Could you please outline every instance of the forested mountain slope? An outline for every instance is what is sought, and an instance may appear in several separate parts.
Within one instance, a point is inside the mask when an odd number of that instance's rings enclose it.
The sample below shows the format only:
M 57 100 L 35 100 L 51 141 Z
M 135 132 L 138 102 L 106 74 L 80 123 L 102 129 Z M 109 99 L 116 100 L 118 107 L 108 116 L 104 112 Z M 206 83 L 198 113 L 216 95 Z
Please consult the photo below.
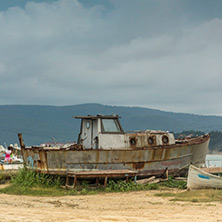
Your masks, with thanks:
M 205 132 L 216 131 L 222 131 L 222 117 L 216 116 L 207 116 L 190 114 L 176 113 L 138 107 L 111 106 L 98 104 L 80 104 L 82 105 L 64 106 L 49 106 L 27 105 L 4 105 L 0 106 L 0 144 L 8 143 L 18 143 L 17 134 L 19 132 L 23 133 L 24 140 L 27 145 L 31 145 L 33 144 L 37 145 L 44 142 L 51 141 L 52 137 L 61 142 L 77 140 L 77 136 L 79 132 L 80 120 L 72 118 L 72 116 L 79 115 L 116 114 L 122 117 L 120 120 L 125 131 L 153 129 L 160 130 L 166 130 L 176 132 L 180 132 L 190 130 L 197 130 Z

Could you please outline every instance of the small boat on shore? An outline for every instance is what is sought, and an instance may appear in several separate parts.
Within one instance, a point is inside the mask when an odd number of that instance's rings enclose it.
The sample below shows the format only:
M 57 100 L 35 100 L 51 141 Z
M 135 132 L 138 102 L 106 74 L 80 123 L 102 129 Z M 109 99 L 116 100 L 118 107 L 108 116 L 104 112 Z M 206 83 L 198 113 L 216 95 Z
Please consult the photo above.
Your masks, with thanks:
M 0 163 L 0 172 L 5 171 L 18 171 L 20 167 L 21 169 L 23 167 L 23 163 L 11 163 L 7 164 L 3 163 Z
M 187 138 L 176 140 L 173 133 L 162 131 L 155 131 L 151 130 L 131 132 L 124 132 L 119 120 L 119 115 L 115 115 L 77 116 L 74 117 L 81 120 L 80 132 L 78 136 L 78 142 L 67 147 L 60 147 L 56 146 L 52 147 L 38 146 L 26 147 L 22 138 L 22 134 L 18 134 L 24 162 L 28 168 L 33 169 L 39 172 L 54 174 L 60 174 L 67 175 L 67 173 L 82 174 L 89 176 L 105 171 L 110 172 L 114 175 L 114 171 L 118 172 L 118 176 L 120 171 L 125 175 L 133 172 L 140 176 L 162 175 L 167 169 L 170 174 L 179 174 L 188 169 L 190 162 L 197 166 L 202 166 L 205 162 L 205 158 L 208 151 L 208 147 L 210 138 L 208 134 L 192 138 Z
M 18 172 L 20 167 L 21 169 L 23 166 L 23 160 L 21 154 L 21 148 L 16 144 L 12 145 L 11 143 L 10 146 L 7 148 L 2 147 L 4 146 L 0 146 L 0 171 L 1 175 L 9 175 L 12 173 Z M 6 152 L 9 148 L 11 152 L 10 160 L 5 161 L 7 160 L 5 158 Z
M 221 189 L 222 187 L 222 177 L 217 176 L 207 172 L 206 168 L 203 170 L 192 165 L 190 165 L 189 168 L 187 182 L 187 186 L 188 190 L 191 189 L 199 189 L 210 188 L 214 188 Z M 214 168 L 214 172 L 216 172 L 215 170 Z

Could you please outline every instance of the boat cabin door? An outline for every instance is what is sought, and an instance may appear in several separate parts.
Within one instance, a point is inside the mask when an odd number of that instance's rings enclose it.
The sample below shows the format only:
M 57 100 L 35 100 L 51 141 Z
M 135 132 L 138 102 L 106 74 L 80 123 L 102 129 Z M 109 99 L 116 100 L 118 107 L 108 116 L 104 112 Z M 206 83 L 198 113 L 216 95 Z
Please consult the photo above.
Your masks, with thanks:
M 80 138 L 81 141 L 84 146 L 84 147 L 89 149 L 92 148 L 97 149 L 98 147 L 98 119 L 82 119 L 81 129 Z

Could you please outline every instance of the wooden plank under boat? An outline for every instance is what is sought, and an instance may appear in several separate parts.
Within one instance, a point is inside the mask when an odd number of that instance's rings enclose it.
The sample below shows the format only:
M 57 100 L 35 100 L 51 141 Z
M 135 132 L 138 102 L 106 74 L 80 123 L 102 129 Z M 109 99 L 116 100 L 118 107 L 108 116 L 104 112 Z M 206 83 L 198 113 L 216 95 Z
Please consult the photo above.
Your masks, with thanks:
M 217 176 L 204 171 L 192 165 L 189 166 L 189 167 L 187 183 L 187 188 L 190 189 L 197 189 L 212 188 L 216 188 L 221 189 L 222 187 L 222 177 Z

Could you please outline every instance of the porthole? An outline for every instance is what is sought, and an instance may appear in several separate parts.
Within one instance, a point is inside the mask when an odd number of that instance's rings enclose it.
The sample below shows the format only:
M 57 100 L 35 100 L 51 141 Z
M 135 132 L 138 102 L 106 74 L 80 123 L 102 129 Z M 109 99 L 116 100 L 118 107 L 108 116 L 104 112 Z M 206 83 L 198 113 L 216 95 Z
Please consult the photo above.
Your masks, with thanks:
M 86 128 L 89 129 L 90 127 L 90 122 L 87 121 L 86 124 Z
M 136 144 L 136 139 L 135 138 L 131 138 L 130 140 L 130 144 L 133 146 L 137 145 Z
M 152 145 L 154 143 L 154 139 L 151 137 L 149 137 L 148 140 L 148 144 Z
M 166 136 L 164 136 L 162 137 L 162 141 L 164 144 L 168 144 L 169 140 L 170 139 Z

